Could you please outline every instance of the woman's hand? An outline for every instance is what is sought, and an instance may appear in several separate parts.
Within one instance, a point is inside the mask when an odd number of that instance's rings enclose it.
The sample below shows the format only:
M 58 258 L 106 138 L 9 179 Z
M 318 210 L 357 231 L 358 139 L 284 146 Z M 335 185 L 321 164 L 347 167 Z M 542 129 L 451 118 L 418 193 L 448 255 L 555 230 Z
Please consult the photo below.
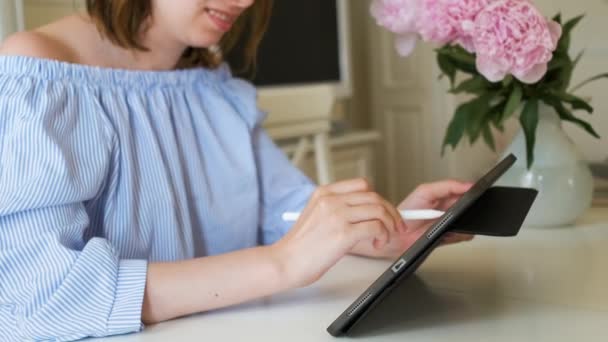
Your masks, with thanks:
M 393 242 L 392 239 L 406 234 L 406 227 L 397 209 L 380 196 L 371 190 L 369 183 L 363 179 L 354 179 L 319 187 L 314 194 L 292 229 L 279 241 L 271 247 L 278 261 L 282 266 L 288 287 L 297 287 L 309 285 L 318 279 L 331 267 L 361 241 L 366 241 L 370 249 L 381 250 Z
M 453 205 L 473 184 L 449 180 L 420 185 L 405 199 L 398 206 L 399 210 L 412 209 L 436 209 L 444 211 Z M 355 246 L 351 252 L 355 254 L 364 256 L 393 258 L 399 256 L 417 240 L 434 222 L 429 220 L 423 221 L 406 221 L 407 230 L 390 237 L 390 242 L 381 249 L 376 249 L 371 247 L 369 241 L 362 241 Z M 470 240 L 474 237 L 467 235 L 452 233 L 447 233 L 441 243 L 447 244 Z

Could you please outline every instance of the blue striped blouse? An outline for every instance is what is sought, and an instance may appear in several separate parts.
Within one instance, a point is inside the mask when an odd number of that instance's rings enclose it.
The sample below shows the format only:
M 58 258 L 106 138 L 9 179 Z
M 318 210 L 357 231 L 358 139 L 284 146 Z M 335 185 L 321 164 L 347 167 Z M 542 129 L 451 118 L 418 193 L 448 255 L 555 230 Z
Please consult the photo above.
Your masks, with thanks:
M 223 253 L 277 241 L 290 227 L 281 220 L 281 212 L 302 209 L 316 185 L 294 167 L 260 127 L 264 114 L 257 110 L 255 88 L 248 83 L 233 77 L 225 65 L 216 70 L 196 69 L 173 71 L 135 71 L 101 68 L 20 56 L 0 56 L 0 340 L 72 340 L 90 336 L 105 336 L 138 331 L 142 328 L 140 316 L 148 262 L 173 261 Z

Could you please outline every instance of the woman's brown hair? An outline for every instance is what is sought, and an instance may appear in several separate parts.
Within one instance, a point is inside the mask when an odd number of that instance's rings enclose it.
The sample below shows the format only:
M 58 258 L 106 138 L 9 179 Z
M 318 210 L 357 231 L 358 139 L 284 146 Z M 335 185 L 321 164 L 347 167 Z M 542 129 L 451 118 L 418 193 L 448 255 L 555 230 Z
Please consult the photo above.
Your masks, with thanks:
M 187 49 L 178 63 L 177 68 L 184 68 L 201 67 L 216 68 L 224 61 L 224 57 L 237 53 L 231 60 L 238 61 L 238 65 L 230 65 L 238 73 L 254 70 L 257 50 L 270 20 L 273 0 L 255 0 L 254 4 L 243 13 L 237 20 L 230 31 L 223 37 L 219 44 L 221 55 L 206 48 L 196 48 L 192 47 Z M 102 35 L 114 43 L 122 47 L 144 51 L 148 50 L 139 40 L 146 21 L 152 13 L 152 0 L 86 0 L 86 10 Z

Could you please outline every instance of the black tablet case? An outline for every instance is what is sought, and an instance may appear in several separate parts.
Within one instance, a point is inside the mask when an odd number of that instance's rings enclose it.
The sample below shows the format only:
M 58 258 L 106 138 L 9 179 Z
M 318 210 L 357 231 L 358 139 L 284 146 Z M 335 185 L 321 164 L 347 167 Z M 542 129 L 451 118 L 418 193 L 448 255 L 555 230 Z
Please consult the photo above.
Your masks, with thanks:
M 494 186 L 491 187 L 457 219 L 452 224 L 451 232 L 463 233 L 477 235 L 500 236 L 506 237 L 517 235 L 537 195 L 538 191 L 534 189 L 524 188 Z
M 507 237 L 517 235 L 538 193 L 536 189 L 497 186 L 491 186 L 475 202 L 452 223 L 452 228 L 448 229 L 449 232 L 500 237 Z M 345 335 L 366 316 L 373 310 L 376 305 L 392 292 L 393 286 L 381 295 L 371 307 L 355 322 L 341 333 L 333 336 Z M 433 251 L 434 247 L 427 250 L 412 264 L 414 273 Z M 403 278 L 410 276 L 409 272 L 403 274 L 395 284 L 399 284 Z

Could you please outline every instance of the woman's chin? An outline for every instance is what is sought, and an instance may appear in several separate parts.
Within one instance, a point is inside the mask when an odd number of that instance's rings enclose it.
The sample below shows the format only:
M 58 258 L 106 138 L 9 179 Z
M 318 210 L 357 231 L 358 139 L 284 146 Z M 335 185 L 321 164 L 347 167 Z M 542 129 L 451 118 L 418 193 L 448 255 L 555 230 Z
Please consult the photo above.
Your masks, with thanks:
M 214 35 L 212 36 L 208 34 L 206 37 L 202 38 L 192 39 L 188 42 L 188 46 L 190 46 L 198 48 L 208 48 L 219 44 L 223 35 L 224 34 L 220 34 Z

